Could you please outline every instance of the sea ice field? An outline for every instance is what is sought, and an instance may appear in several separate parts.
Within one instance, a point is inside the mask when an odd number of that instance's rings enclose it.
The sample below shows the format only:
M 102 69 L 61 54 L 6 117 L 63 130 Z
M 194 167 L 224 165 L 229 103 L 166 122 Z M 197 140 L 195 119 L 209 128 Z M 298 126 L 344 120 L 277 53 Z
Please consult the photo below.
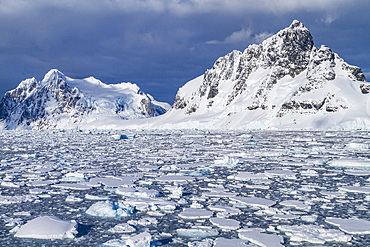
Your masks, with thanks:
M 201 246 L 205 247 L 262 246 L 370 246 L 370 132 L 360 131 L 323 132 L 317 131 L 220 131 L 178 130 L 110 131 L 106 130 L 84 131 L 0 131 L 0 246 Z

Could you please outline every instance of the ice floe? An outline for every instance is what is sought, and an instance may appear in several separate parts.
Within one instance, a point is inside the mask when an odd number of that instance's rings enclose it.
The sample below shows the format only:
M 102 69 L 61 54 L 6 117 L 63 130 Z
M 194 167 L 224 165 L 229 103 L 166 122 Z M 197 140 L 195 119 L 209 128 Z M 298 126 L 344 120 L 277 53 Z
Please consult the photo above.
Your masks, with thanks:
M 62 220 L 54 216 L 42 216 L 31 220 L 17 230 L 15 237 L 22 238 L 50 239 L 55 239 L 74 238 L 77 233 L 77 225 L 76 221 L 68 221 Z
M 340 230 L 349 234 L 360 234 L 358 235 L 366 234 L 370 234 L 370 221 L 362 219 L 345 219 L 329 217 L 324 221 L 332 225 L 337 226 L 338 226 Z

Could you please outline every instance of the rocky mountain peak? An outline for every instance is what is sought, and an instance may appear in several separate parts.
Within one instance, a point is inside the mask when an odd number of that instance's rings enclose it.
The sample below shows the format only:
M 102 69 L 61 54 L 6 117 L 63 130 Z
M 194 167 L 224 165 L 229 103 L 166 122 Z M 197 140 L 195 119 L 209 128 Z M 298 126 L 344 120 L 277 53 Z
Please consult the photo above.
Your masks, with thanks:
M 207 70 L 204 75 L 189 82 L 189 86 L 185 86 L 179 89 L 173 106 L 175 110 L 184 111 L 185 115 L 217 114 L 222 112 L 222 116 L 230 116 L 234 114 L 256 115 L 257 113 L 267 117 L 266 122 L 275 117 L 280 119 L 291 114 L 323 114 L 337 112 L 343 114 L 351 107 L 349 102 L 354 98 L 359 97 L 366 101 L 366 95 L 370 95 L 370 84 L 366 80 L 360 68 L 348 64 L 324 44 L 319 48 L 314 45 L 313 38 L 310 32 L 301 22 L 294 20 L 289 27 L 283 29 L 261 43 L 248 46 L 243 52 L 234 51 L 218 59 L 211 69 Z

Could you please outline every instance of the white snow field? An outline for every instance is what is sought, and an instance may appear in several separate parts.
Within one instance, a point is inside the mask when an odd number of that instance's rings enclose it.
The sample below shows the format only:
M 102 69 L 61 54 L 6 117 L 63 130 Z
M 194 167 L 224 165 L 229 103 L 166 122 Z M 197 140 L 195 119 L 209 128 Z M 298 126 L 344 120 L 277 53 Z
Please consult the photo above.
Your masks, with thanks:
M 191 130 L 142 130 L 138 131 L 98 130 L 81 131 L 77 130 L 51 131 L 0 131 L 0 246 L 128 246 L 132 247 L 167 246 L 196 246 L 219 247 L 248 246 L 370 246 L 370 138 L 370 131 L 213 131 Z M 112 137 L 125 135 L 133 138 L 125 139 Z

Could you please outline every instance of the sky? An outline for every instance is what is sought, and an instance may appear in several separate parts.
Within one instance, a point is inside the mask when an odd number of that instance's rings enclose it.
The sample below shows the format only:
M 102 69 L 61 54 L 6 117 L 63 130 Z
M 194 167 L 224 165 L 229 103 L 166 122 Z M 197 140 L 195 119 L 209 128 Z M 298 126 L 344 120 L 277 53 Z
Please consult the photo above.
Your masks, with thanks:
M 296 19 L 302 22 L 311 32 L 316 46 L 326 45 L 350 64 L 358 66 L 362 69 L 366 77 L 370 81 L 370 31 L 370 1 L 366 0 L 242 0 L 60 0 L 56 1 L 44 0 L 0 0 L 0 95 L 14 88 L 24 79 L 34 77 L 40 81 L 50 69 L 56 68 L 67 76 L 78 79 L 93 76 L 106 83 L 132 82 L 137 84 L 143 91 L 152 95 L 158 100 L 172 104 L 178 89 L 188 81 L 202 74 L 211 67 L 218 58 L 234 50 L 242 51 L 251 44 L 257 43 L 287 27 Z

